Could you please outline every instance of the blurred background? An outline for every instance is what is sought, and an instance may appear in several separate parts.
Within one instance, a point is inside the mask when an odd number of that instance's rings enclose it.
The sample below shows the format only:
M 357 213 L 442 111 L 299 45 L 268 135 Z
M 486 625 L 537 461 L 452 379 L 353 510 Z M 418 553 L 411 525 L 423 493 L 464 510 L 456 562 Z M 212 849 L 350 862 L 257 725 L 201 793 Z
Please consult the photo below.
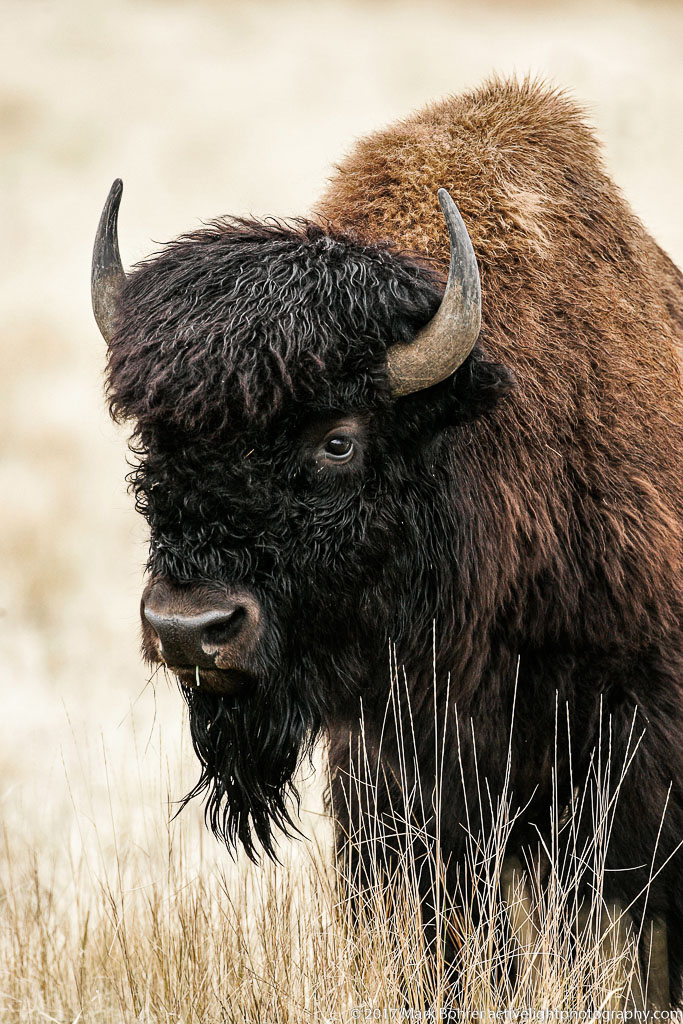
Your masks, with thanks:
M 683 5 L 650 1 L 589 3 L 301 0 L 251 3 L 207 0 L 0 0 L 2 35 L 0 58 L 0 320 L 1 326 L 0 479 L 0 795 L 4 825 L 11 835 L 55 862 L 57 843 L 78 844 L 84 824 L 107 819 L 113 790 L 125 794 L 127 773 L 143 771 L 130 807 L 146 797 L 145 771 L 158 774 L 162 741 L 167 761 L 193 780 L 196 770 L 183 730 L 184 708 L 176 689 L 160 678 L 151 686 L 138 657 L 138 604 L 146 549 L 144 524 L 133 513 L 125 488 L 126 432 L 108 422 L 103 399 L 104 345 L 89 311 L 90 248 L 102 205 L 115 175 L 126 182 L 119 228 L 124 263 L 131 264 L 180 232 L 218 214 L 305 214 L 319 193 L 335 160 L 361 135 L 446 94 L 476 85 L 491 72 L 541 75 L 570 90 L 586 106 L 604 144 L 608 168 L 652 233 L 679 263 L 683 260 L 683 224 L 679 200 L 683 137 Z M 132 814 L 129 839 L 137 842 Z

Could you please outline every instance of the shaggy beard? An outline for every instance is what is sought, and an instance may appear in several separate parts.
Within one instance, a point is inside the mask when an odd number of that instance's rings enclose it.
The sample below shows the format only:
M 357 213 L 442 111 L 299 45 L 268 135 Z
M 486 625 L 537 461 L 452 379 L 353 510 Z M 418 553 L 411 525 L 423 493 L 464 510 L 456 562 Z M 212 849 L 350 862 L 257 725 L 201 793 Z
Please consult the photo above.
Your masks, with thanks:
M 292 810 L 298 815 L 299 797 L 292 779 L 303 757 L 310 756 L 320 725 L 314 712 L 307 714 L 292 700 L 269 698 L 267 704 L 260 700 L 233 701 L 230 697 L 183 688 L 183 695 L 188 706 L 191 735 L 194 750 L 202 766 L 199 781 L 181 802 L 181 811 L 193 797 L 205 797 L 205 819 L 216 838 L 221 839 L 232 853 L 240 842 L 252 862 L 259 859 L 258 843 L 269 858 L 276 859 L 273 831 L 278 830 L 287 835 L 300 832 L 292 818 Z

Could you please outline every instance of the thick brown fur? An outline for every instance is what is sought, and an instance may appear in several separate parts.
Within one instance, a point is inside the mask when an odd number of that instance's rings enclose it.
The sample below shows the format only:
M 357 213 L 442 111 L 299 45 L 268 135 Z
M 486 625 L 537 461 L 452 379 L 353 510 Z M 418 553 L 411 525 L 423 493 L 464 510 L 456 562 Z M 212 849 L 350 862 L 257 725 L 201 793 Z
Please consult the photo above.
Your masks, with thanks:
M 553 759 L 553 705 L 557 691 L 561 718 L 565 701 L 581 736 L 573 755 L 584 769 L 601 727 L 611 733 L 615 761 L 628 756 L 629 723 L 636 717 L 647 730 L 622 792 L 610 856 L 610 868 L 631 868 L 652 858 L 644 835 L 656 833 L 669 785 L 673 784 L 657 865 L 683 840 L 683 679 L 682 620 L 683 420 L 680 355 L 683 351 L 683 279 L 606 176 L 598 144 L 582 110 L 566 95 L 538 83 L 493 81 L 476 91 L 438 103 L 358 142 L 337 170 L 315 211 L 338 229 L 351 229 L 369 242 L 386 239 L 447 264 L 448 242 L 436 196 L 437 185 L 448 189 L 460 208 L 480 265 L 483 297 L 481 344 L 485 356 L 512 369 L 517 387 L 492 415 L 460 428 L 456 441 L 460 486 L 469 481 L 473 521 L 469 539 L 473 570 L 467 592 L 466 631 L 448 641 L 447 663 L 465 732 L 471 716 L 477 728 L 482 774 L 501 779 L 489 756 L 510 704 L 496 679 L 514 674 L 514 655 L 519 657 L 519 697 L 512 786 L 522 800 L 541 794 L 536 823 L 541 827 Z M 674 996 L 680 997 L 683 913 L 679 862 L 652 900 L 650 912 L 669 914 Z M 609 882 L 630 901 L 647 881 L 647 872 L 626 873 Z M 341 771 L 348 754 L 348 731 L 333 730 L 332 762 Z
M 580 110 L 567 96 L 533 83 L 494 82 L 482 89 L 432 106 L 401 123 L 362 140 L 338 170 L 316 210 L 338 229 L 352 229 L 368 240 L 388 239 L 448 263 L 448 241 L 435 194 L 436 182 L 450 190 L 467 224 L 481 270 L 483 299 L 481 346 L 487 356 L 513 369 L 517 386 L 492 420 L 480 419 L 460 446 L 459 461 L 477 481 L 483 508 L 488 508 L 485 560 L 495 559 L 495 571 L 480 599 L 488 612 L 521 594 L 517 623 L 528 631 L 580 633 L 584 642 L 641 646 L 680 629 L 683 501 L 683 401 L 677 347 L 683 345 L 683 282 L 677 269 L 655 243 L 604 172 L 598 145 Z
M 683 402 L 677 346 L 683 349 L 683 278 L 649 235 L 605 173 L 597 143 L 581 109 L 566 96 L 534 83 L 493 82 L 486 88 L 433 105 L 402 122 L 362 140 L 339 169 L 316 210 L 338 228 L 351 230 L 369 240 L 389 240 L 448 263 L 448 240 L 435 194 L 435 183 L 450 190 L 467 224 L 481 270 L 483 301 L 481 345 L 488 356 L 513 369 L 518 387 L 492 423 L 478 423 L 475 444 L 465 446 L 462 455 L 495 486 L 501 589 L 520 584 L 520 574 L 532 578 L 541 566 L 561 583 L 567 625 L 582 616 L 588 635 L 606 636 L 606 615 L 613 614 L 613 634 L 642 640 L 651 630 L 667 632 L 680 621 L 683 491 L 681 468 Z M 572 532 L 580 523 L 585 557 L 583 571 L 565 563 Z M 603 589 L 596 593 L 595 574 L 601 574 L 612 597 L 605 606 Z M 575 581 L 575 600 L 568 604 L 566 590 Z

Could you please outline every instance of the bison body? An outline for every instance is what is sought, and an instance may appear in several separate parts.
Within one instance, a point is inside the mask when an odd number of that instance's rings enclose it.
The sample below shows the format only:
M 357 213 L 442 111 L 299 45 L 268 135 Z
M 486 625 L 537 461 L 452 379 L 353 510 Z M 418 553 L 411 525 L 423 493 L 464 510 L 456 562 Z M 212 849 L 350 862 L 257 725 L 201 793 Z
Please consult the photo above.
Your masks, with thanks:
M 683 863 L 676 847 L 683 837 L 683 652 L 681 643 L 682 403 L 683 286 L 680 274 L 648 234 L 604 172 L 595 138 L 572 101 L 540 85 L 494 82 L 473 93 L 442 102 L 360 142 L 337 170 L 309 220 L 284 224 L 222 220 L 181 238 L 135 270 L 118 294 L 108 363 L 112 412 L 134 422 L 139 463 L 132 482 L 151 529 L 150 578 L 143 605 L 143 645 L 150 661 L 165 656 L 183 683 L 210 821 L 216 833 L 253 851 L 255 839 L 272 852 L 272 825 L 288 826 L 291 778 L 303 751 L 323 731 L 329 736 L 336 811 L 342 813 L 350 744 L 362 735 L 374 776 L 394 779 L 400 768 L 399 740 L 386 718 L 391 644 L 406 678 L 421 779 L 435 776 L 434 707 L 457 716 L 460 742 L 446 744 L 440 844 L 455 864 L 464 847 L 465 807 L 476 808 L 475 775 L 500 793 L 510 754 L 510 789 L 523 812 L 509 844 L 520 851 L 548 829 L 554 767 L 562 801 L 587 773 L 599 738 L 608 736 L 612 765 L 631 759 L 616 806 L 608 863 L 609 894 L 639 908 L 652 873 L 646 916 L 667 920 L 673 996 L 679 998 L 683 960 Z M 448 239 L 435 195 L 441 185 L 451 191 L 469 231 L 481 273 L 481 332 L 474 350 L 448 379 L 397 399 L 388 387 L 387 350 L 397 342 L 409 343 L 439 308 L 448 262 Z M 377 814 L 389 813 L 392 794 L 379 788 Z M 202 622 L 202 639 L 188 639 L 189 620 Z M 173 620 L 161 645 L 155 617 Z M 483 807 L 469 829 L 491 826 Z

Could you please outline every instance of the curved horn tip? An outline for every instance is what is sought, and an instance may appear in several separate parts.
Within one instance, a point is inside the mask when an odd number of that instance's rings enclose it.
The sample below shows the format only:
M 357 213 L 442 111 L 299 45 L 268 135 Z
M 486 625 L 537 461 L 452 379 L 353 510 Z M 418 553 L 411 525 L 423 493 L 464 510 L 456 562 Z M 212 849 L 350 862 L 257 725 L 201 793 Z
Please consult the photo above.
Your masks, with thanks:
M 123 182 L 121 178 L 117 177 L 114 180 L 110 188 L 105 205 L 108 207 L 113 207 L 118 212 L 123 190 Z
M 444 188 L 439 188 L 437 194 L 439 203 L 444 216 L 449 233 L 452 236 L 454 230 L 462 235 L 462 243 L 466 244 L 468 248 L 471 248 L 471 241 L 465 224 L 457 204 L 453 199 L 448 190 Z
M 455 204 L 448 190 L 444 187 L 440 187 L 437 192 L 438 201 L 444 213 L 449 204 L 455 205 Z
M 443 188 L 439 188 L 437 193 L 438 201 L 447 223 L 449 223 L 454 214 L 458 220 L 464 224 L 458 206 L 447 189 Z
M 112 183 L 108 195 L 108 201 L 114 197 L 119 198 L 122 192 L 123 186 L 123 181 L 121 177 L 116 177 Z
M 117 177 L 113 182 L 108 193 L 103 210 L 102 217 L 102 221 L 109 225 L 115 226 L 118 215 L 123 189 L 123 183 L 122 179 Z

